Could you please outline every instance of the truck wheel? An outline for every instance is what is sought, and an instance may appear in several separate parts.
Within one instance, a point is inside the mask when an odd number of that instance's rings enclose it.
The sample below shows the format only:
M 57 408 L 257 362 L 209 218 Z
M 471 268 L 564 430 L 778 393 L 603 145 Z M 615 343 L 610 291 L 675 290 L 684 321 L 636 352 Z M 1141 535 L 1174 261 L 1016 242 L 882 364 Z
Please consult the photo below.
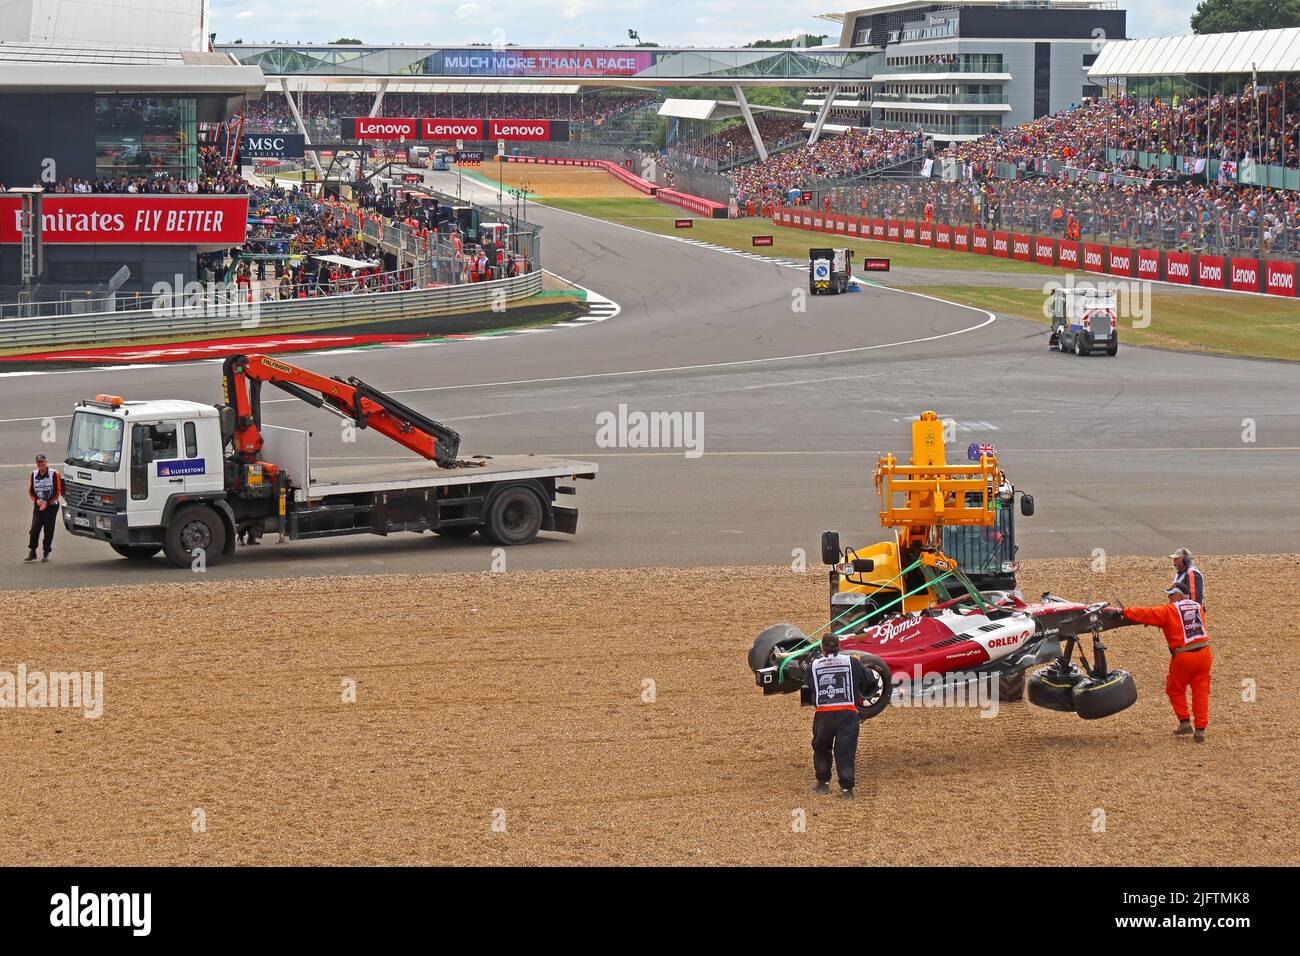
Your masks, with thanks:
M 491 505 L 481 532 L 491 542 L 505 546 L 512 546 L 526 544 L 535 538 L 541 526 L 544 516 L 541 502 L 535 493 L 523 486 L 506 489 L 496 496 Z
M 1113 357 L 1117 355 L 1118 347 L 1118 342 L 1117 338 L 1112 338 L 1107 347 L 1106 354 L 1109 356 Z
M 1000 675 L 998 685 L 998 702 L 1011 702 L 1022 701 L 1025 695 L 1026 679 L 1026 672 L 1023 669 Z
M 165 534 L 164 552 L 168 560 L 177 567 L 189 568 L 192 564 L 194 550 L 200 549 L 204 552 L 206 564 L 213 565 L 221 559 L 226 539 L 226 529 L 219 515 L 209 507 L 197 505 L 180 508 L 173 516 Z
M 1063 355 L 1067 354 L 1069 350 L 1067 347 L 1064 330 L 1062 329 L 1058 334 L 1057 338 L 1056 349 L 1059 354 Z
M 1086 353 L 1083 342 L 1083 337 L 1079 334 L 1075 334 L 1073 343 L 1075 356 L 1083 357 Z
M 1068 669 L 1063 669 L 1056 663 L 1030 674 L 1027 683 L 1028 698 L 1031 704 L 1048 709 L 1063 712 L 1072 712 L 1074 708 L 1073 690 L 1075 685 L 1088 677 L 1077 665 L 1071 664 Z
M 864 699 L 857 709 L 858 720 L 864 721 L 880 714 L 889 706 L 893 692 L 892 675 L 888 664 L 877 656 L 858 651 L 849 651 L 847 655 L 860 661 L 866 669 L 869 677 L 876 681 L 876 688 L 866 688 Z
M 150 559 L 163 550 L 162 546 L 148 545 L 124 545 L 113 543 L 110 547 L 118 554 L 130 560 L 142 561 Z
M 1138 699 L 1135 681 L 1130 673 L 1122 670 L 1115 670 L 1099 678 L 1087 677 L 1074 686 L 1072 693 L 1075 712 L 1083 719 L 1096 719 L 1112 715 L 1132 705 Z

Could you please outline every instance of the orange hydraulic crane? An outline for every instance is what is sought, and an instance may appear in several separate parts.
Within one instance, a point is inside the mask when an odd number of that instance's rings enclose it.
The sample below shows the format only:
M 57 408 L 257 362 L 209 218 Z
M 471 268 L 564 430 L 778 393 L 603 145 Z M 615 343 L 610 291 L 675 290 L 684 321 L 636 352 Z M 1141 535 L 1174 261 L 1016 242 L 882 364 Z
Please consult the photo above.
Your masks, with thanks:
M 260 387 L 264 381 L 315 407 L 324 408 L 355 422 L 358 428 L 370 428 L 445 468 L 456 468 L 460 437 L 457 432 L 402 404 L 386 394 L 354 377 L 345 379 L 320 375 L 264 355 L 230 355 L 223 364 L 224 403 L 233 410 L 235 419 L 232 445 L 235 456 L 243 464 L 254 464 L 263 446 Z

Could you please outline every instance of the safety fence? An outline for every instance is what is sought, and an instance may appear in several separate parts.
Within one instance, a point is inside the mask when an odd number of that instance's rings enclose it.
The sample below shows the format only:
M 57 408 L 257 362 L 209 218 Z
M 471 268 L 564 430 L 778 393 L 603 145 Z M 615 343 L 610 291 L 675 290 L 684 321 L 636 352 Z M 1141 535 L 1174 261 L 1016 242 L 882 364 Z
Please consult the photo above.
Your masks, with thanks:
M 1183 285 L 1295 298 L 1297 267 L 1295 262 L 1147 248 L 1057 238 L 1053 236 L 934 222 L 875 218 L 823 212 L 807 208 L 781 206 L 773 214 L 773 224 L 823 233 L 832 233 L 850 239 L 868 239 L 952 250 L 1103 274 L 1119 278 L 1167 282 Z
M 670 189 L 662 189 L 658 190 L 657 198 L 714 219 L 724 219 L 728 217 L 729 206 L 715 201 Z
M 491 308 L 530 297 L 541 291 L 542 275 L 538 270 L 524 275 L 464 285 L 362 294 L 347 294 L 280 301 L 229 302 L 200 295 L 175 305 L 169 297 L 159 297 L 152 308 L 85 315 L 0 320 L 0 348 L 105 342 L 196 336 L 251 335 L 273 329 L 337 326 L 370 320 L 418 318 Z

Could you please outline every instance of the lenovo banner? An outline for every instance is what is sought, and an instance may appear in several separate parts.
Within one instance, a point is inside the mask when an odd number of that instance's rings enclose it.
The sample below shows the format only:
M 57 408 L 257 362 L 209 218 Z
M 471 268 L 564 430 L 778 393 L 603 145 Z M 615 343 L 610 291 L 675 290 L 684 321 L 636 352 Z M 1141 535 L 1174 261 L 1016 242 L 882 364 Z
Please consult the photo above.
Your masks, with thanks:
M 934 241 L 934 228 L 932 224 L 926 223 L 919 224 L 918 234 L 919 238 L 919 244 L 927 246 L 932 246 Z
M 1080 261 L 1080 244 L 1076 241 L 1062 240 L 1057 243 L 1058 257 L 1058 265 L 1072 269 L 1078 268 Z
M 1032 250 L 1031 239 L 1028 235 L 1020 234 L 1014 234 L 1011 236 L 1012 250 L 1012 257 L 1018 260 L 1025 261 L 1029 261 L 1032 257 Z
M 488 119 L 488 140 L 525 141 L 569 141 L 569 121 L 542 119 Z
M 417 138 L 418 121 L 414 118 L 382 118 L 359 117 L 343 119 L 341 131 L 344 138 L 378 140 L 413 140 Z
M 1006 232 L 992 232 L 991 251 L 993 255 L 1004 258 L 1008 258 L 1010 254 L 1010 235 Z
M 1128 248 L 1111 246 L 1108 251 L 1107 264 L 1107 271 L 1114 275 L 1129 276 L 1133 275 L 1134 261 L 1133 251 Z
M 882 240 L 886 238 L 886 222 L 883 220 L 871 220 L 871 235 L 873 239 Z
M 1191 285 L 1192 275 L 1192 257 L 1191 253 L 1169 251 L 1165 253 L 1164 279 L 1169 282 L 1187 285 Z
M 915 244 L 917 240 L 917 224 L 914 222 L 904 222 L 902 230 L 902 239 L 905 244 Z
M 859 230 L 860 225 L 865 224 L 865 221 L 860 219 L 857 217 L 849 217 L 847 224 L 847 231 L 850 236 L 856 237 L 862 234 Z
M 1150 281 L 1158 280 L 1160 276 L 1160 254 L 1158 250 L 1140 249 L 1137 252 L 1137 274 L 1139 278 Z
M 939 224 L 934 227 L 934 245 L 941 248 L 951 248 L 952 231 L 951 227 L 945 224 Z
M 1217 288 L 1223 288 L 1225 284 L 1224 267 L 1224 259 L 1220 256 L 1197 256 L 1196 265 L 1196 285 Z
M 243 195 L 138 195 L 46 194 L 41 201 L 41 238 L 44 244 L 142 244 L 236 246 L 245 240 L 249 198 Z M 21 241 L 21 200 L 17 197 L 0 197 L 0 244 L 15 244 Z
M 970 250 L 970 231 L 968 227 L 960 226 L 953 226 L 953 249 L 964 252 Z
M 1100 272 L 1104 271 L 1105 257 L 1105 247 L 1097 244 L 1083 243 L 1083 269 L 1087 271 Z
M 990 249 L 989 236 L 989 232 L 983 229 L 975 228 L 972 231 L 972 251 L 979 254 L 989 254 Z
M 1252 259 L 1231 258 L 1230 263 L 1229 283 L 1232 290 L 1258 292 L 1260 288 L 1260 273 L 1258 260 Z
M 1054 248 L 1055 242 L 1053 239 L 1045 237 L 1035 237 L 1033 241 L 1035 261 L 1041 264 L 1050 265 L 1054 265 Z
M 462 140 L 480 142 L 485 140 L 483 119 L 469 118 L 422 118 L 419 122 L 419 139 L 438 142 L 451 142 Z
M 897 242 L 902 238 L 902 223 L 891 220 L 886 222 L 886 237 L 888 241 Z
M 1265 269 L 1265 287 L 1267 292 L 1274 295 L 1295 297 L 1296 293 L 1296 264 L 1292 262 L 1282 262 L 1268 261 L 1264 263 Z

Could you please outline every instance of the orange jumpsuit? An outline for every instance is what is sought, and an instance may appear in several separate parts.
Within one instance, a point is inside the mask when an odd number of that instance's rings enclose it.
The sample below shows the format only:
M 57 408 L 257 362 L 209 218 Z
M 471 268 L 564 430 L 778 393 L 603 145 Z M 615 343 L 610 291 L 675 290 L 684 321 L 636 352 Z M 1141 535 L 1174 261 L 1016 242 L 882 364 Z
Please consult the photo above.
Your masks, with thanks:
M 1166 691 L 1178 720 L 1185 721 L 1194 718 L 1194 728 L 1205 729 L 1208 725 L 1208 717 L 1212 656 L 1202 608 L 1195 601 L 1186 599 L 1158 606 L 1124 608 L 1124 619 L 1141 624 L 1161 627 L 1172 655 L 1167 678 Z M 1190 685 L 1192 693 L 1191 714 L 1187 703 L 1187 691 Z

